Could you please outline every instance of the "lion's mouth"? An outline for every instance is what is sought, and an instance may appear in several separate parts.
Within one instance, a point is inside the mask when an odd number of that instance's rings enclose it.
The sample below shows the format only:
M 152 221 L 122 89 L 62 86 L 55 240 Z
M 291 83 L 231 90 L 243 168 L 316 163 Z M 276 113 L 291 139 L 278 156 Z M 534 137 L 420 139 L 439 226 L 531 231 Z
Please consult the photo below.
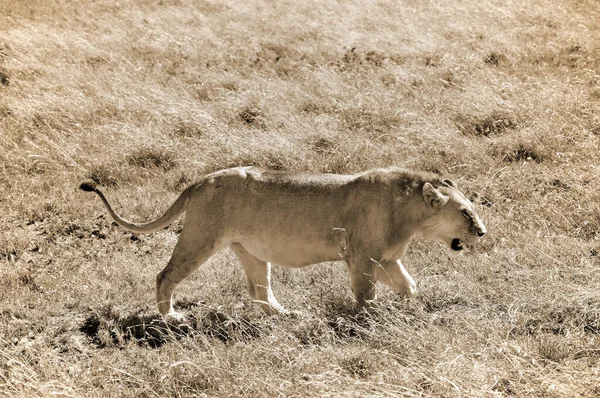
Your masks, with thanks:
M 455 238 L 454 238 L 451 243 L 451 249 L 455 251 L 459 251 L 463 250 L 463 243 L 461 239 Z

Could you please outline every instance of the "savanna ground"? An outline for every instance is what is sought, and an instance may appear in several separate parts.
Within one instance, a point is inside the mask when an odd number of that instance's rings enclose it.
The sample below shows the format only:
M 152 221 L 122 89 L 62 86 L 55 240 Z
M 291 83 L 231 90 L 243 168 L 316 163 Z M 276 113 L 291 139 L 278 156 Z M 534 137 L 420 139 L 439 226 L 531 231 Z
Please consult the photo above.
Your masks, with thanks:
M 472 1 L 149 1 L 0 0 L 0 395 L 10 397 L 74 396 L 78 397 L 253 396 L 600 397 L 600 3 L 594 0 Z M 124 216 L 141 222 L 159 216 L 187 184 L 209 171 L 228 166 L 253 164 L 278 169 L 344 173 L 392 165 L 435 172 L 456 180 L 477 205 L 490 233 L 476 247 L 452 261 L 438 244 L 416 241 L 403 261 L 420 288 L 417 296 L 405 301 L 381 286 L 378 307 L 367 312 L 355 309 L 344 264 L 329 263 L 300 270 L 274 269 L 275 296 L 288 308 L 304 311 L 299 317 L 266 317 L 248 298 L 243 270 L 229 249 L 217 254 L 177 290 L 178 307 L 190 318 L 186 327 L 167 329 L 158 316 L 154 301 L 154 275 L 166 265 L 182 222 L 150 235 L 134 235 L 112 224 L 97 197 L 76 190 L 82 178 L 96 179 Z

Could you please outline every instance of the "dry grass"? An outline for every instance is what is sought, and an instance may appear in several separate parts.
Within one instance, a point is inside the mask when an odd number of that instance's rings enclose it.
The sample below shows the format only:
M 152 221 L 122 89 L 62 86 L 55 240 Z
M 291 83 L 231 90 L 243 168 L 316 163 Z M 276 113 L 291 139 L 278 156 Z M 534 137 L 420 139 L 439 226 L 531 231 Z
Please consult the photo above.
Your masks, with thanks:
M 600 397 L 600 5 L 593 0 L 509 2 L 319 1 L 99 1 L 89 2 L 0 0 L 0 395 L 9 397 L 84 396 L 88 397 L 237 396 L 443 396 Z M 274 269 L 274 292 L 288 308 L 304 310 L 298 318 L 266 317 L 248 301 L 242 269 L 228 249 L 216 255 L 178 289 L 179 306 L 190 316 L 188 326 L 170 330 L 156 317 L 153 277 L 166 263 L 182 223 L 151 235 L 133 235 L 111 224 L 98 201 L 75 190 L 80 180 L 90 177 L 107 189 L 122 213 L 140 221 L 157 216 L 189 182 L 208 171 L 244 163 L 279 169 L 348 172 L 394 164 L 441 173 L 455 179 L 478 204 L 490 232 L 481 244 L 459 259 L 449 260 L 441 248 L 417 241 L 404 261 L 421 289 L 417 297 L 404 302 L 382 287 L 378 307 L 369 312 L 354 310 L 347 275 L 342 264 L 325 264 L 301 270 Z

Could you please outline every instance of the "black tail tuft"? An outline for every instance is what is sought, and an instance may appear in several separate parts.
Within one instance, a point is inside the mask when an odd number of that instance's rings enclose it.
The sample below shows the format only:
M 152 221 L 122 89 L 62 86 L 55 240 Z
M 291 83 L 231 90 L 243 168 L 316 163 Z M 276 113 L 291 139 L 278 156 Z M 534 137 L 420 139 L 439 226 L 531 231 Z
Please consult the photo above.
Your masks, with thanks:
M 97 190 L 96 186 L 96 182 L 90 179 L 91 180 L 86 180 L 81 183 L 79 187 L 82 190 L 88 192 L 94 192 Z

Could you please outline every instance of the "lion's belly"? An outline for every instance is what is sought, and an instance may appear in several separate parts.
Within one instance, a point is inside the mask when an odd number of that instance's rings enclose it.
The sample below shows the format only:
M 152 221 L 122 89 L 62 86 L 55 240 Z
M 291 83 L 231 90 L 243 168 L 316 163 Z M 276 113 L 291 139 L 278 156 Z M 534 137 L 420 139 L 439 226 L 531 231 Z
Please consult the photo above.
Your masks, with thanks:
M 278 195 L 272 194 L 271 200 L 267 196 L 247 194 L 242 203 L 238 203 L 234 211 L 226 215 L 224 223 L 228 232 L 232 233 L 233 240 L 242 244 L 248 252 L 259 259 L 287 267 L 302 267 L 325 261 L 340 260 L 345 244 L 339 231 L 343 220 L 338 207 L 326 195 L 296 193 L 292 194 L 285 192 Z
M 264 236 L 264 234 L 258 233 L 253 236 L 241 237 L 237 239 L 248 252 L 261 260 L 271 262 L 281 266 L 292 268 L 298 268 L 325 261 L 342 260 L 342 255 L 343 249 L 341 244 L 337 245 L 325 238 L 321 240 L 315 239 L 301 239 L 297 236 L 288 236 L 280 234 L 276 236 Z

